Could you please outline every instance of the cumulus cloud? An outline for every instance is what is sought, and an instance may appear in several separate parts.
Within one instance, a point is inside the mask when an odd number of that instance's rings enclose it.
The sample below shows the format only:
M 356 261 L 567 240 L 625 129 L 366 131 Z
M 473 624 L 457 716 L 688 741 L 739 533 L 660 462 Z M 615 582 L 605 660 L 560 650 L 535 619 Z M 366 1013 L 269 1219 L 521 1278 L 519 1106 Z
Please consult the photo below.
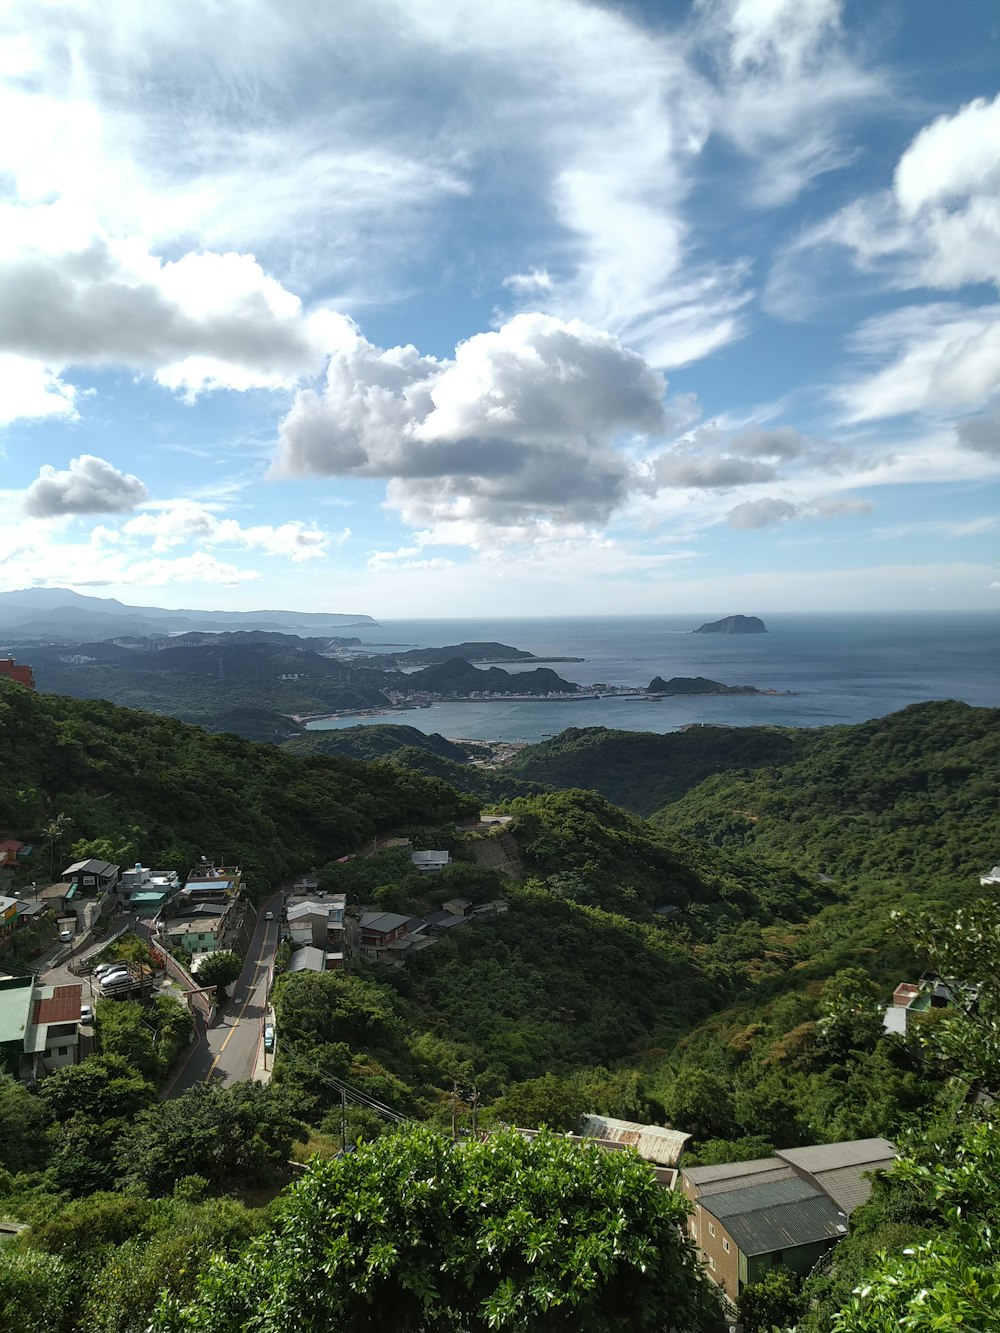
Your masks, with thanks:
M 351 536 L 348 528 L 335 535 L 298 520 L 276 525 L 260 525 L 242 526 L 237 520 L 220 516 L 205 507 L 182 500 L 158 511 L 140 514 L 124 523 L 119 531 L 122 537 L 131 540 L 150 538 L 153 552 L 159 554 L 190 543 L 205 547 L 238 547 L 257 550 L 266 555 L 280 557 L 298 563 L 326 557 L 332 545 L 341 545 Z
M 141 245 L 93 235 L 83 244 L 65 237 L 60 248 L 44 248 L 24 234 L 0 261 L 0 350 L 52 368 L 79 365 L 122 365 L 153 373 L 167 387 L 195 392 L 212 387 L 244 388 L 289 386 L 321 368 L 324 351 L 344 337 L 345 320 L 328 310 L 306 313 L 299 298 L 268 276 L 250 254 L 190 253 L 168 263 L 152 255 Z M 19 230 L 28 230 L 22 216 Z
M 726 488 L 770 481 L 777 475 L 773 465 L 756 460 L 727 455 L 711 456 L 696 456 L 677 450 L 660 455 L 653 464 L 653 476 L 659 486 L 682 487 Z
M 731 528 L 745 531 L 763 529 L 781 524 L 792 519 L 828 519 L 870 512 L 873 507 L 871 503 L 856 497 L 822 497 L 803 503 L 793 503 L 780 498 L 767 497 L 739 504 L 729 514 L 728 523 Z
M 1000 111 L 1000 94 L 991 101 L 979 97 L 952 114 L 942 115 L 916 135 L 898 161 L 890 187 L 855 201 L 804 234 L 793 248 L 779 260 L 769 286 L 771 308 L 776 314 L 797 317 L 798 304 L 795 293 L 799 277 L 816 267 L 816 251 L 849 250 L 859 271 L 880 273 L 887 285 L 900 289 L 930 288 L 949 292 L 971 284 L 1000 282 Z
M 105 460 L 86 454 L 71 460 L 68 469 L 60 471 L 47 464 L 41 467 L 39 475 L 24 492 L 23 509 L 27 515 L 38 517 L 126 512 L 134 509 L 148 498 L 147 487 L 138 477 L 121 472 Z
M 515 316 L 495 332 L 478 334 L 459 346 L 449 362 L 422 356 L 411 346 L 381 350 L 359 336 L 331 357 L 324 393 L 301 391 L 281 427 L 273 475 L 375 476 L 394 479 L 389 498 L 394 506 L 444 516 L 511 522 L 532 514 L 580 522 L 606 518 L 628 493 L 632 475 L 629 461 L 613 446 L 622 435 L 658 433 L 664 426 L 664 379 L 614 338 L 576 321 L 566 322 L 535 313 Z
M 0 353 L 0 427 L 16 421 L 61 417 L 71 419 L 77 417 L 76 389 L 41 363 L 28 358 Z

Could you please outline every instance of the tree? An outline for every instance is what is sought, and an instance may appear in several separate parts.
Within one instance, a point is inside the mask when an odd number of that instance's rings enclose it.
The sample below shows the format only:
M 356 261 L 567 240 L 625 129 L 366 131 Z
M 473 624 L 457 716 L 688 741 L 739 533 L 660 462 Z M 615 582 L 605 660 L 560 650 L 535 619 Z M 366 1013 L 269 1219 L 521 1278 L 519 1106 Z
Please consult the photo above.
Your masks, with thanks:
M 242 959 L 233 951 L 218 951 L 213 953 L 199 964 L 196 977 L 200 985 L 222 988 L 237 980 L 242 970 Z
M 667 1098 L 667 1111 L 672 1123 L 679 1128 L 691 1132 L 699 1141 L 724 1136 L 733 1129 L 733 1115 L 729 1084 L 713 1072 L 697 1066 L 683 1068 Z
M 7 1333 L 69 1333 L 73 1326 L 72 1314 L 74 1299 L 72 1270 L 58 1256 L 6 1246 L 0 1246 L 0 1327 Z
M 124 1189 L 153 1196 L 170 1193 L 179 1179 L 202 1174 L 216 1189 L 263 1183 L 280 1175 L 295 1140 L 305 1140 L 307 1136 L 284 1089 L 251 1082 L 224 1087 L 216 1083 L 196 1085 L 177 1098 L 159 1102 L 142 1112 L 119 1144 L 118 1164 Z
M 803 1311 L 803 1302 L 799 1292 L 798 1282 L 786 1268 L 776 1268 L 767 1273 L 761 1282 L 747 1285 L 740 1294 L 737 1303 L 740 1322 L 748 1333 L 770 1333 L 774 1327 L 785 1327 L 794 1322 Z
M 42 831 L 43 839 L 48 846 L 49 851 L 50 869 L 49 873 L 50 879 L 54 879 L 55 849 L 60 845 L 71 824 L 69 817 L 63 812 L 53 817 L 45 826 Z
M 39 1096 L 57 1121 L 63 1122 L 79 1112 L 95 1122 L 118 1117 L 130 1119 L 156 1100 L 155 1087 L 120 1056 L 109 1054 L 89 1057 L 80 1063 L 55 1070 L 41 1082 Z
M 682 1230 L 687 1202 L 657 1184 L 647 1165 L 630 1153 L 610 1154 L 544 1133 L 530 1143 L 511 1131 L 458 1145 L 425 1129 L 383 1138 L 337 1160 L 314 1159 L 308 1174 L 283 1196 L 274 1230 L 252 1243 L 236 1261 L 216 1260 L 201 1278 L 197 1298 L 187 1304 L 165 1297 L 152 1326 L 160 1333 L 225 1333 L 245 1326 L 267 1333 L 287 1328 L 293 1311 L 295 1327 L 351 1333 L 390 1327 L 396 1333 L 486 1333 L 487 1329 L 539 1333 L 661 1330 L 666 1326 L 702 1333 L 722 1329 L 721 1309 Z
M 49 1108 L 42 1100 L 6 1073 L 0 1072 L 0 1124 L 3 1128 L 0 1138 L 0 1166 L 14 1173 L 30 1169 L 44 1157 L 45 1151 L 43 1134 L 50 1117 Z

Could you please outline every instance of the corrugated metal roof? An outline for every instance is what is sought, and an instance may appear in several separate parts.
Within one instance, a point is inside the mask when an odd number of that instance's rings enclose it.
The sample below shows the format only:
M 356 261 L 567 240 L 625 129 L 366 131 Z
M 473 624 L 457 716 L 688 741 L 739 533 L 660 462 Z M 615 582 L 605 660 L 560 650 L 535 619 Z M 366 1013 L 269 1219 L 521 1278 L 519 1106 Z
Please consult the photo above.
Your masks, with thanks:
M 41 997 L 36 1002 L 34 1017 L 35 1024 L 49 1024 L 79 1021 L 82 999 L 82 984 L 54 986 L 48 994 L 49 987 L 43 988 Z
M 762 1184 L 797 1178 L 794 1169 L 785 1163 L 773 1162 L 771 1170 L 754 1175 L 738 1176 L 704 1183 L 698 1186 L 698 1199 L 705 1197 L 713 1197 L 719 1194 L 748 1188 Z
M 845 1234 L 847 1218 L 825 1194 L 800 1177 L 763 1183 L 715 1195 L 700 1206 L 719 1220 L 745 1255 L 752 1256 L 838 1238 Z
M 741 1162 L 712 1165 L 684 1167 L 684 1175 L 690 1182 L 699 1186 L 718 1181 L 728 1180 L 745 1175 L 755 1175 L 762 1172 L 773 1171 L 779 1166 L 774 1157 Z
M 870 1138 L 794 1149 L 777 1150 L 776 1156 L 811 1173 L 833 1170 L 848 1166 L 861 1166 L 873 1162 L 895 1159 L 895 1149 L 891 1142 L 883 1138 Z
M 295 951 L 292 955 L 287 970 L 290 974 L 306 970 L 310 971 L 321 972 L 325 971 L 325 955 L 323 950 L 318 947 L 307 946 Z
M 690 1135 L 664 1126 L 645 1125 L 592 1114 L 583 1116 L 583 1131 L 586 1136 L 600 1138 L 635 1148 L 641 1157 L 662 1166 L 676 1166 Z
M 843 1167 L 837 1170 L 818 1173 L 814 1176 L 815 1181 L 831 1198 L 837 1206 L 849 1214 L 869 1200 L 873 1183 L 867 1177 L 869 1172 L 879 1169 L 887 1170 L 891 1168 L 895 1159 L 889 1158 L 884 1160 L 867 1163 L 862 1166 Z
M 378 912 L 370 911 L 362 914 L 360 924 L 362 930 L 369 930 L 375 933 L 386 933 L 405 925 L 410 918 L 401 914 L 389 912 Z

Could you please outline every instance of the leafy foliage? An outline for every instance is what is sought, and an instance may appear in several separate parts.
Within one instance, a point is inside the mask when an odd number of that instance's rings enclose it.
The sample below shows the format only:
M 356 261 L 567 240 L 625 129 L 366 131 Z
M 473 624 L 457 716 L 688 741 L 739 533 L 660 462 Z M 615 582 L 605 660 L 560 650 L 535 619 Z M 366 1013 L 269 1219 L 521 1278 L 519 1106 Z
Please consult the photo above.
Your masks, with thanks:
M 202 1279 L 194 1302 L 164 1301 L 154 1326 L 161 1333 L 220 1333 L 250 1325 L 266 1333 L 288 1327 L 286 1312 L 294 1310 L 297 1324 L 317 1331 L 392 1328 L 402 1333 L 503 1330 L 636 1330 L 660 1330 L 666 1322 L 692 1331 L 721 1329 L 720 1312 L 679 1225 L 686 1211 L 682 1198 L 659 1187 L 645 1164 L 628 1154 L 607 1154 L 544 1135 L 530 1144 L 514 1133 L 457 1145 L 425 1131 L 387 1137 L 332 1162 L 315 1161 L 306 1177 L 290 1189 L 279 1210 L 276 1227 L 232 1261 L 216 1261 Z

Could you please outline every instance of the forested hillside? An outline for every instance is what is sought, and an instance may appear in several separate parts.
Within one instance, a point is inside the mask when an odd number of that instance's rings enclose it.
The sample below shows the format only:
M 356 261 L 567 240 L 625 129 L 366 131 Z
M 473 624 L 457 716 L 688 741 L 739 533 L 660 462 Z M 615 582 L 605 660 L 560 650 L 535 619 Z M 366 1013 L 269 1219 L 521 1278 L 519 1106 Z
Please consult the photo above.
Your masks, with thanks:
M 299 757 L 227 734 L 212 735 L 163 716 L 132 711 L 101 702 L 35 693 L 0 679 L 0 743 L 4 757 L 0 794 L 0 826 L 6 834 L 37 845 L 35 878 L 42 880 L 70 844 L 78 840 L 107 840 L 123 865 L 135 859 L 184 872 L 204 854 L 221 862 L 242 864 L 253 887 L 260 887 L 354 849 L 374 832 L 416 822 L 443 822 L 474 812 L 479 806 L 438 781 L 390 765 L 374 766 L 322 756 Z M 66 822 L 54 846 L 46 830 L 61 814 Z
M 646 817 L 668 802 L 673 801 L 708 776 L 738 768 L 756 769 L 762 766 L 788 763 L 808 749 L 810 732 L 776 728 L 712 726 L 665 734 L 616 730 L 600 727 L 565 730 L 554 738 L 525 748 L 504 769 L 504 775 L 539 783 L 552 788 L 574 787 L 594 790 L 616 804 Z
M 800 866 L 838 876 L 872 874 L 907 879 L 914 888 L 950 876 L 970 877 L 998 859 L 997 776 L 1000 765 L 1000 710 L 976 708 L 957 702 L 923 703 L 861 725 L 825 728 L 811 732 L 798 757 L 750 770 L 746 764 L 707 780 L 655 814 L 656 825 L 720 845 L 791 858 Z

